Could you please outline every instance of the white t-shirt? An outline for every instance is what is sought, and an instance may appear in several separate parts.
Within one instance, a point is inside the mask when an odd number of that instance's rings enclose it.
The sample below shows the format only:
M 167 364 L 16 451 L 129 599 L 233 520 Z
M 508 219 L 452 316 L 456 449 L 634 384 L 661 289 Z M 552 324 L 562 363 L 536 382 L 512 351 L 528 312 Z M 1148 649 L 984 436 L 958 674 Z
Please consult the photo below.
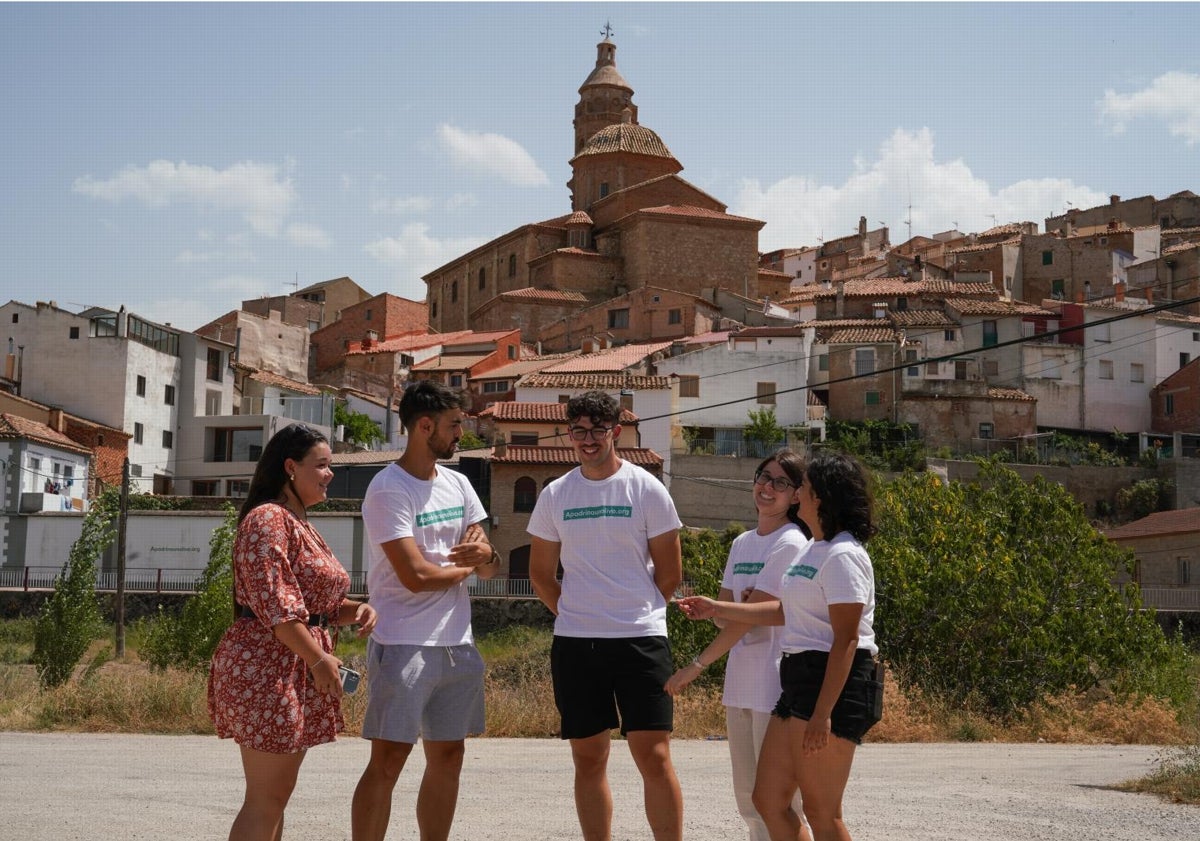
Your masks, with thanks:
M 782 651 L 792 653 L 812 650 L 828 652 L 832 647 L 833 633 L 829 618 L 828 605 L 861 603 L 864 607 L 858 630 L 858 648 L 867 649 L 874 655 L 877 651 L 873 629 L 875 594 L 873 570 L 869 556 L 860 542 L 847 532 L 841 532 L 829 541 L 812 541 L 799 559 L 788 568 L 779 593 L 785 614 L 785 624 L 782 636 Z
M 563 578 L 554 634 L 567 637 L 604 638 L 666 636 L 666 601 L 654 582 L 654 569 L 647 541 L 681 527 L 673 501 L 660 481 L 642 468 L 623 461 L 615 475 L 598 481 L 585 478 L 578 467 L 547 486 L 539 497 L 527 528 L 530 535 L 559 544 Z
M 721 585 L 732 593 L 734 601 L 740 602 L 747 587 L 778 597 L 784 573 L 801 554 L 809 542 L 798 526 L 789 522 L 767 535 L 761 535 L 754 531 L 744 532 L 733 541 Z M 780 696 L 779 669 L 782 626 L 751 626 L 750 630 L 730 649 L 726 665 L 723 699 L 724 705 L 770 713 Z
M 478 496 L 463 474 L 438 466 L 434 480 L 419 480 L 394 462 L 376 474 L 367 489 L 361 507 L 368 543 L 368 585 L 371 602 L 379 616 L 372 636 L 378 643 L 444 646 L 472 643 L 471 608 L 465 580 L 445 590 L 414 592 L 403 585 L 383 551 L 382 544 L 400 538 L 413 537 L 425 559 L 439 566 L 453 566 L 448 557 L 450 549 L 461 541 L 468 526 L 487 518 Z

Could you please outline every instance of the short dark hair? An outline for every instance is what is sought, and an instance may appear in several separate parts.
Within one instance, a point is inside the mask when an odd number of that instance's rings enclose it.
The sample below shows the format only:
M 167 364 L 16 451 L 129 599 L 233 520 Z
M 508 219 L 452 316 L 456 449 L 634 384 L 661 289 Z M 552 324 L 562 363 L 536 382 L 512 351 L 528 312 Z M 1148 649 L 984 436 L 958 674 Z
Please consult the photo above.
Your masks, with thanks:
M 256 506 L 279 499 L 288 480 L 284 466 L 286 460 L 302 461 L 317 444 L 329 442 L 324 435 L 302 424 L 291 424 L 277 431 L 267 443 L 258 461 L 244 502 L 240 510 L 238 519 L 239 524 Z
M 404 428 L 410 432 L 417 421 L 422 417 L 439 415 L 443 412 L 455 409 L 466 409 L 470 403 L 466 394 L 460 390 L 454 389 L 432 380 L 419 380 L 409 384 L 405 389 L 399 405 L 399 414 Z
M 572 397 L 566 404 L 566 412 L 568 423 L 572 423 L 586 416 L 594 426 L 619 424 L 621 407 L 618 401 L 604 390 L 591 390 Z
M 823 453 L 812 459 L 806 468 L 806 480 L 818 498 L 818 518 L 826 540 L 831 540 L 842 531 L 848 532 L 865 545 L 876 530 L 872 520 L 872 501 L 867 473 L 856 459 L 841 453 Z

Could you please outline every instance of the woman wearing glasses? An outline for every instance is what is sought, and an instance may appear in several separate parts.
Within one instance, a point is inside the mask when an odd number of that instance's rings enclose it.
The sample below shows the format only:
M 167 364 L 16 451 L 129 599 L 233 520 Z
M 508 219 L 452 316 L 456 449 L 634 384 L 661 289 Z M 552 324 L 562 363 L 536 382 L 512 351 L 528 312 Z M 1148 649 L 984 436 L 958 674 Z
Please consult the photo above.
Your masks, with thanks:
M 307 518 L 307 508 L 324 500 L 332 476 L 330 447 L 324 436 L 297 423 L 277 431 L 263 450 L 241 511 L 233 551 L 235 620 L 219 643 L 211 663 L 207 705 L 218 735 L 238 742 L 246 781 L 244 801 L 229 834 L 231 841 L 254 839 L 269 841 L 282 837 L 283 815 L 307 748 L 333 740 L 343 727 L 339 667 L 329 627 L 360 624 L 359 636 L 368 636 L 377 622 L 374 607 L 347 599 L 350 578 Z
M 788 569 L 779 589 L 779 603 L 735 604 L 699 597 L 679 599 L 679 606 L 690 619 L 718 618 L 755 624 L 783 624 L 780 676 L 782 691 L 766 730 L 757 770 L 753 799 L 773 841 L 795 841 L 802 838 L 803 827 L 790 802 L 798 788 L 815 841 L 850 841 L 842 816 L 842 799 L 857 744 L 878 719 L 882 688 L 873 678 L 876 647 L 873 629 L 875 598 L 873 568 L 864 546 L 874 531 L 866 473 L 855 460 L 842 454 L 821 454 L 808 464 L 799 493 L 799 515 L 812 531 L 812 543 Z
M 717 620 L 721 632 L 692 662 L 676 671 L 664 688 L 676 696 L 716 660 L 729 651 L 722 700 L 726 708 L 727 736 L 731 759 L 734 794 L 738 809 L 748 828 L 750 841 L 768 841 L 770 835 L 752 800 L 759 754 L 770 718 L 779 697 L 780 629 Z M 717 599 L 721 602 L 779 603 L 777 594 L 785 572 L 808 545 L 807 528 L 798 517 L 799 489 L 805 471 L 802 456 L 784 448 L 763 461 L 756 469 L 752 490 L 757 516 L 756 528 L 739 535 L 732 544 Z M 794 798 L 793 810 L 801 814 L 799 795 Z

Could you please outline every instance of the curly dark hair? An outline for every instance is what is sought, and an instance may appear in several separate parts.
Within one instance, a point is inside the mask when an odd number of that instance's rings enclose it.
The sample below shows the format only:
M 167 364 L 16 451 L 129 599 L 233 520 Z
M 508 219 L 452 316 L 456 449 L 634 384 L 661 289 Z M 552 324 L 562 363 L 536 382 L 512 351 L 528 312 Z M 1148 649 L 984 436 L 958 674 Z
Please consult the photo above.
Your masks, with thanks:
M 807 464 L 806 479 L 818 499 L 818 516 L 825 539 L 829 540 L 842 531 L 848 532 L 864 545 L 875 532 L 872 514 L 873 505 L 866 470 L 858 461 L 847 455 L 838 453 L 818 455 Z
M 302 424 L 291 424 L 277 431 L 268 442 L 259 459 L 245 500 L 240 510 L 238 519 L 239 523 L 256 507 L 265 503 L 278 500 L 282 494 L 284 487 L 290 480 L 284 467 L 285 460 L 302 461 L 316 444 L 329 442 L 324 435 Z
M 588 417 L 594 426 L 610 426 L 619 423 L 621 412 L 620 404 L 614 397 L 601 390 L 592 390 L 574 396 L 566 403 L 566 412 L 568 423 L 572 424 L 581 418 Z
M 805 460 L 803 456 L 788 448 L 782 448 L 762 460 L 755 471 L 756 478 L 767 465 L 773 462 L 779 465 L 787 477 L 798 488 L 802 485 L 805 473 Z M 811 539 L 812 535 L 810 528 L 798 515 L 799 503 L 788 507 L 786 514 L 789 521 L 797 525 L 807 537 Z
M 454 389 L 432 380 L 419 380 L 409 384 L 405 389 L 399 405 L 399 412 L 402 424 L 406 430 L 411 431 L 416 422 L 422 417 L 438 415 L 445 411 L 456 409 L 466 409 L 469 404 L 469 398 L 463 391 Z

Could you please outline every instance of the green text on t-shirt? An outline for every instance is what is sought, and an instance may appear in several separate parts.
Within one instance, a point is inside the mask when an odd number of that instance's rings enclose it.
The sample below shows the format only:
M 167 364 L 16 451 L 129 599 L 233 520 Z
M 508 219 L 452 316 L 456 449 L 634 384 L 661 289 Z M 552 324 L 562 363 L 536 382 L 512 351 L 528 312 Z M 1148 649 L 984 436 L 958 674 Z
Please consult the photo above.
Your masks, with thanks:
M 739 562 L 734 564 L 733 574 L 738 575 L 749 575 L 759 573 L 765 565 L 764 562 Z
M 458 506 L 450 508 L 427 512 L 418 513 L 416 520 L 416 525 L 420 527 L 436 523 L 463 518 L 464 514 L 464 506 Z
M 563 513 L 563 521 L 586 519 L 615 518 L 632 518 L 632 506 L 592 506 L 580 508 L 565 509 Z
M 810 565 L 800 564 L 790 566 L 787 572 L 787 576 L 801 576 L 810 579 L 814 578 L 818 570 Z

